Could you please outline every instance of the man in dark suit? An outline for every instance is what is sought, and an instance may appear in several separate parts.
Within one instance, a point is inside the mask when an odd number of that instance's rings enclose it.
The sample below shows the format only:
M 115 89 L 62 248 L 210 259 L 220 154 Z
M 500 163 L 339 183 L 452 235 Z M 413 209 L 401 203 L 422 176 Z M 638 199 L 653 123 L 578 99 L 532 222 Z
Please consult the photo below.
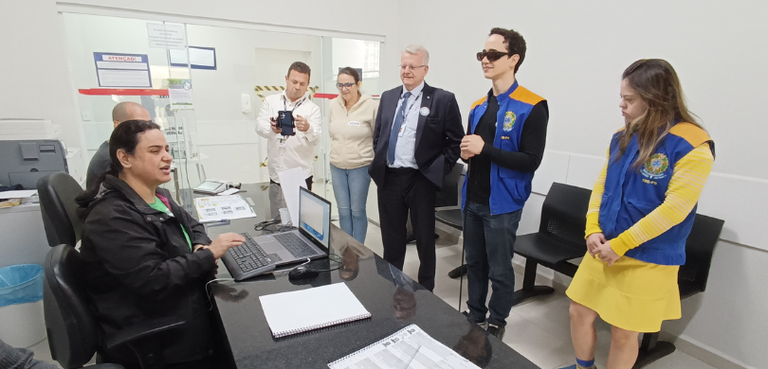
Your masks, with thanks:
M 406 250 L 406 223 L 409 209 L 420 262 L 418 282 L 431 291 L 434 287 L 435 265 L 435 244 L 434 240 L 436 192 L 442 187 L 444 178 L 451 170 L 460 154 L 460 144 L 464 131 L 457 102 L 453 94 L 444 90 L 427 85 L 424 81 L 429 69 L 429 52 L 421 46 L 413 45 L 406 48 L 401 55 L 400 75 L 403 85 L 383 93 L 376 118 L 374 137 L 375 156 L 368 172 L 377 185 L 381 229 L 385 260 L 402 271 Z

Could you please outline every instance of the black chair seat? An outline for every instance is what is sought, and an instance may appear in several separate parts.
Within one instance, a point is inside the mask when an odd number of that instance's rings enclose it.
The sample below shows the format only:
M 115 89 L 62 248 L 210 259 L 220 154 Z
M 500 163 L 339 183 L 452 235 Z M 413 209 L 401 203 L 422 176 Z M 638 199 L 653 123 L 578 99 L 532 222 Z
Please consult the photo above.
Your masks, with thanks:
M 554 288 L 547 286 L 536 286 L 535 282 L 538 264 L 543 265 L 563 274 L 570 276 L 574 275 L 578 267 L 574 264 L 567 262 L 571 259 L 582 257 L 587 251 L 584 233 L 586 226 L 586 217 L 591 191 L 587 189 L 560 183 L 553 183 L 546 197 L 542 207 L 539 229 L 538 233 L 518 236 L 514 248 L 515 253 L 526 258 L 525 270 L 522 289 L 515 292 L 514 301 L 515 305 L 529 298 L 540 295 L 554 293 Z
M 538 260 L 540 264 L 552 268 L 560 262 L 584 256 L 585 252 L 585 248 L 578 249 L 572 247 L 568 244 L 559 241 L 552 237 L 545 234 L 537 233 L 533 234 L 525 235 L 517 237 L 514 248 L 516 253 L 527 258 L 533 258 Z
M 462 214 L 461 209 L 450 209 L 446 210 L 440 210 L 436 211 L 435 216 L 437 221 L 439 221 L 459 230 L 463 230 Z

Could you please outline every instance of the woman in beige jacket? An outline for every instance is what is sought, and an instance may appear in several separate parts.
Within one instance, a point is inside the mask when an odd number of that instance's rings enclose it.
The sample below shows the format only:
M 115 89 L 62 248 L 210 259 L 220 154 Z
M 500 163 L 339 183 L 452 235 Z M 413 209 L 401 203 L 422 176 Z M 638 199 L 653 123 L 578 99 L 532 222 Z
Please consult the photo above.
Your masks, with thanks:
M 374 157 L 373 144 L 373 134 L 378 103 L 368 94 L 362 94 L 359 90 L 361 84 L 359 73 L 353 68 L 347 67 L 338 72 L 337 87 L 340 92 L 339 96 L 330 102 L 330 119 L 329 132 L 331 140 L 330 156 L 332 183 L 339 212 L 339 220 L 341 228 L 359 242 L 364 243 L 367 231 L 366 203 L 371 178 L 367 171 Z

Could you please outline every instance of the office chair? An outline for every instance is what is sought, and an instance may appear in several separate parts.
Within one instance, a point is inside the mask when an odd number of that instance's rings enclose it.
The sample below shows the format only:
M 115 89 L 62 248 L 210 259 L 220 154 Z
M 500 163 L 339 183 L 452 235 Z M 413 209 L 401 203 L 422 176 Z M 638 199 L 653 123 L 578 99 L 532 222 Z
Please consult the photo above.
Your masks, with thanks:
M 75 179 L 64 172 L 59 172 L 40 178 L 37 183 L 37 187 L 44 227 L 49 246 L 53 247 L 61 244 L 76 245 L 81 238 L 82 228 L 82 223 L 77 214 L 78 205 L 75 201 L 76 197 L 84 192 Z
M 161 345 L 156 344 L 163 341 L 159 335 L 182 326 L 186 322 L 175 319 L 156 319 L 125 328 L 115 339 L 105 342 L 100 339 L 100 329 L 89 301 L 84 282 L 85 272 L 85 265 L 77 251 L 71 246 L 63 244 L 52 248 L 47 255 L 44 267 L 45 278 L 43 295 L 45 323 L 52 358 L 66 369 L 80 368 L 91 360 L 97 351 L 126 347 L 135 352 L 142 369 L 163 368 Z M 110 369 L 123 367 L 115 364 L 101 364 L 87 368 Z

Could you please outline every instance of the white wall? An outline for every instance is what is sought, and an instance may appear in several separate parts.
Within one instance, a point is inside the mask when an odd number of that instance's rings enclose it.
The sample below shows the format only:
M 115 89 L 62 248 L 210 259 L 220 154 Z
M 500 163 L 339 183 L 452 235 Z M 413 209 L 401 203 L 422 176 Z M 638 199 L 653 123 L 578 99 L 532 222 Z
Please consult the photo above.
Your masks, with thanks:
M 84 180 L 85 170 L 82 146 L 84 139 L 76 110 L 64 44 L 63 28 L 56 13 L 56 4 L 52 1 L 23 1 L 1 0 L 0 5 L 0 63 L 0 118 L 40 118 L 50 120 L 61 127 L 61 138 L 70 149 L 79 150 L 75 157 L 70 158 L 69 165 L 70 173 L 76 178 Z
M 724 219 L 726 224 L 715 253 L 707 292 L 683 302 L 684 319 L 664 324 L 665 330 L 743 366 L 764 367 L 768 354 L 763 348 L 768 338 L 765 310 L 768 300 L 763 284 L 768 278 L 768 245 L 761 231 L 768 221 L 764 206 L 768 203 L 768 158 L 761 142 L 768 134 L 768 126 L 757 112 L 768 99 L 768 75 L 764 61 L 768 55 L 768 26 L 763 18 L 768 12 L 768 3 L 740 1 L 651 1 L 628 3 L 604 0 L 585 2 L 534 2 L 489 0 L 473 7 L 462 1 L 401 1 L 399 6 L 419 15 L 418 23 L 402 16 L 399 21 L 400 47 L 412 42 L 422 43 L 430 50 L 432 58 L 428 82 L 455 92 L 465 115 L 472 102 L 486 93 L 490 86 L 483 78 L 474 54 L 482 49 L 490 28 L 497 26 L 517 29 L 527 40 L 528 52 L 518 75 L 520 83 L 549 100 L 550 116 L 546 155 L 534 182 L 534 193 L 525 210 L 520 233 L 536 231 L 543 197 L 553 180 L 591 188 L 603 162 L 609 138 L 623 123 L 617 106 L 620 77 L 624 68 L 637 59 L 657 57 L 669 60 L 678 72 L 692 111 L 697 114 L 717 144 L 717 158 L 714 169 L 700 201 L 699 212 Z

